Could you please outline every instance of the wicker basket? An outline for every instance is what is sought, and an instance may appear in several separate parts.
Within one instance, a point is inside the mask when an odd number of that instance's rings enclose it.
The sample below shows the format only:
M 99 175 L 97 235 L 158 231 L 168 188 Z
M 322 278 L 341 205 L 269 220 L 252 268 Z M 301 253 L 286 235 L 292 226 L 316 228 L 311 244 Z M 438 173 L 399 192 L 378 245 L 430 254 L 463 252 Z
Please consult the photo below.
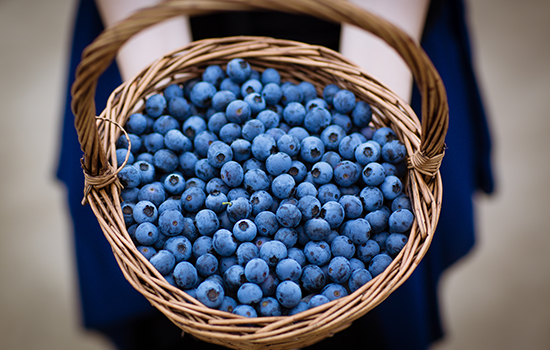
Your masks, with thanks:
M 86 182 L 85 201 L 91 206 L 127 280 L 157 308 L 185 332 L 205 341 L 237 349 L 288 349 L 311 345 L 347 327 L 355 320 L 368 312 L 386 298 L 408 278 L 424 256 L 431 242 L 440 213 L 442 185 L 438 169 L 444 152 L 444 142 L 448 121 L 446 94 L 438 74 L 425 54 L 408 36 L 387 22 L 345 1 L 277 0 L 260 1 L 228 0 L 218 1 L 169 1 L 139 12 L 103 33 L 85 50 L 72 91 L 76 127 L 84 156 L 82 161 Z M 277 68 L 285 80 L 312 82 L 320 92 L 325 85 L 333 83 L 350 90 L 374 108 L 373 124 L 377 127 L 390 125 L 407 148 L 409 168 L 406 189 L 411 199 L 415 217 L 407 245 L 384 272 L 350 295 L 293 316 L 246 318 L 208 308 L 167 282 L 136 248 L 126 229 L 121 209 L 120 188 L 117 178 L 115 143 L 128 116 L 143 107 L 145 98 L 172 83 L 184 81 L 197 76 L 210 64 L 223 64 L 235 57 L 245 58 L 255 69 Z M 402 56 L 409 66 L 422 95 L 422 125 L 408 104 L 341 55 L 329 49 L 290 41 L 259 37 L 237 37 L 199 41 L 159 59 L 149 67 L 114 91 L 105 110 L 96 118 L 94 97 L 97 80 L 114 58 L 119 47 L 135 33 L 151 25 L 179 14 L 196 15 L 221 10 L 268 10 L 312 15 L 325 20 L 356 25 L 382 38 Z

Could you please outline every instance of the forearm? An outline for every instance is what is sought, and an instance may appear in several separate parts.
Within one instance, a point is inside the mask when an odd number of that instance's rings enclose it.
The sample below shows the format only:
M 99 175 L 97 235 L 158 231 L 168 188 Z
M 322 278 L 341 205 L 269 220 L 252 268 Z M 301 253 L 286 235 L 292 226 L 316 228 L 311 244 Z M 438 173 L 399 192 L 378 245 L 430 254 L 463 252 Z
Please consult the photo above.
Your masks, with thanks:
M 117 57 L 117 63 L 122 76 L 123 81 L 130 79 L 157 59 L 166 53 L 182 47 L 191 41 L 191 32 L 189 27 L 188 18 L 183 16 L 179 16 L 169 20 L 159 23 L 137 34 L 128 41 L 119 51 Z M 137 10 L 157 4 L 161 0 L 95 0 L 105 26 L 110 26 L 126 18 Z
M 363 68 L 374 77 L 384 83 L 399 96 L 409 102 L 412 90 L 412 76 L 407 66 L 398 54 L 382 40 L 356 27 L 349 25 L 343 25 L 342 30 L 340 51 L 348 58 Z M 420 41 L 430 0 L 348 0 L 359 6 L 385 19 L 398 26 L 416 41 Z

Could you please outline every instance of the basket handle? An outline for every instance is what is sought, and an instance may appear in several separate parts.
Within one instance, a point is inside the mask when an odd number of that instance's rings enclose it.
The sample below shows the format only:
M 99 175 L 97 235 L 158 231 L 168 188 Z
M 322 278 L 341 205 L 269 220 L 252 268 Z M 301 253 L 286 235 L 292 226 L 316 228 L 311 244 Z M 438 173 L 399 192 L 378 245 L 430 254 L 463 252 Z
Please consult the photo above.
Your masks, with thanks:
M 84 50 L 81 61 L 77 69 L 75 81 L 72 86 L 72 109 L 75 116 L 75 125 L 83 154 L 82 166 L 87 177 L 112 177 L 114 170 L 109 163 L 100 141 L 97 129 L 94 97 L 98 79 L 114 59 L 119 48 L 132 36 L 145 28 L 169 18 L 184 14 L 191 16 L 223 11 L 267 10 L 309 15 L 328 21 L 355 25 L 379 37 L 398 52 L 407 64 L 412 73 L 422 97 L 422 132 L 420 146 L 410 160 L 411 165 L 424 174 L 434 176 L 437 172 L 445 150 L 444 140 L 448 126 L 448 108 L 445 88 L 437 71 L 425 53 L 413 39 L 396 26 L 345 0 L 225 0 L 171 0 L 136 12 L 125 20 L 107 29 Z

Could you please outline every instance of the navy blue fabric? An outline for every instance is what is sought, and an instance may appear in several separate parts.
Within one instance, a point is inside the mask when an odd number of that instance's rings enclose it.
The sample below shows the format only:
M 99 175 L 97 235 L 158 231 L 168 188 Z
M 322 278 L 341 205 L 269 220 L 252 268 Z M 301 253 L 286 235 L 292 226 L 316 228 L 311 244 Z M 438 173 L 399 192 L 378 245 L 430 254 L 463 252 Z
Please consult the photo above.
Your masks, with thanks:
M 433 0 L 421 44 L 440 73 L 447 90 L 450 112 L 450 124 L 446 142 L 448 148 L 441 169 L 444 193 L 439 226 L 426 256 L 408 280 L 381 304 L 346 330 L 312 347 L 316 349 L 363 344 L 375 349 L 426 349 L 429 344 L 443 335 L 438 302 L 438 280 L 444 270 L 469 252 L 475 243 L 473 193 L 479 190 L 490 194 L 494 188 L 491 170 L 491 153 L 489 129 L 471 61 L 470 45 L 463 3 L 459 0 Z M 110 248 L 88 206 L 81 205 L 84 182 L 79 160 L 82 155 L 74 127 L 74 117 L 70 110 L 70 93 L 67 89 L 67 100 L 58 172 L 58 178 L 67 185 L 68 202 L 74 228 L 74 238 L 84 327 L 103 331 L 119 349 L 155 348 L 160 349 L 183 345 L 187 347 L 199 346 L 204 349 L 218 347 L 198 342 L 187 336 L 181 339 L 178 329 L 156 310 L 125 280 L 116 263 Z M 338 44 L 339 26 L 329 25 L 331 34 L 320 34 L 320 29 L 309 30 L 313 35 L 303 35 L 305 31 L 295 30 L 274 33 L 265 29 L 265 23 L 281 23 L 282 21 L 268 22 L 267 17 L 260 17 L 256 14 L 228 14 L 224 16 L 195 18 L 192 22 L 195 38 L 241 34 L 267 35 L 310 42 L 311 37 L 327 37 L 326 47 L 338 48 Z M 93 0 L 81 0 L 75 23 L 68 80 L 68 89 L 74 78 L 74 72 L 82 51 L 103 29 Z M 97 109 L 102 111 L 109 94 L 122 82 L 114 63 L 100 79 L 96 96 Z M 237 33 L 225 31 L 223 23 L 241 23 Z M 420 116 L 420 99 L 415 89 L 412 105 Z M 307 28 L 326 28 L 327 24 L 313 22 Z M 293 21 L 287 16 L 283 22 L 287 25 Z M 303 34 L 297 39 L 292 37 L 293 32 Z M 207 28 L 221 33 L 206 33 Z M 237 16 L 239 21 L 232 20 L 230 16 Z

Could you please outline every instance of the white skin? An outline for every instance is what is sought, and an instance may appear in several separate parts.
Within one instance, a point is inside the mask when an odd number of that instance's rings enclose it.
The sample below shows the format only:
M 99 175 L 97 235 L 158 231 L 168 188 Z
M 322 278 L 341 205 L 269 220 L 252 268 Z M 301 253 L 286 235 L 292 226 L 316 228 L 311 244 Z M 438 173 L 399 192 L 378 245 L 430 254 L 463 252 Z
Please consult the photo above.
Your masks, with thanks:
M 381 40 L 359 28 L 344 24 L 342 28 L 340 53 L 363 68 L 373 76 L 385 84 L 404 100 L 410 101 L 412 85 L 412 77 L 410 71 L 396 52 Z M 179 16 L 149 28 L 131 38 L 119 51 L 117 58 L 123 80 L 128 80 L 159 57 L 168 52 L 178 49 L 191 41 L 191 33 L 188 18 L 184 16 Z M 397 25 L 415 40 L 419 42 L 421 36 L 429 3 L 429 0 L 348 0 L 359 6 Z M 96 0 L 102 19 L 107 27 L 122 20 L 138 9 L 155 5 L 161 0 Z

